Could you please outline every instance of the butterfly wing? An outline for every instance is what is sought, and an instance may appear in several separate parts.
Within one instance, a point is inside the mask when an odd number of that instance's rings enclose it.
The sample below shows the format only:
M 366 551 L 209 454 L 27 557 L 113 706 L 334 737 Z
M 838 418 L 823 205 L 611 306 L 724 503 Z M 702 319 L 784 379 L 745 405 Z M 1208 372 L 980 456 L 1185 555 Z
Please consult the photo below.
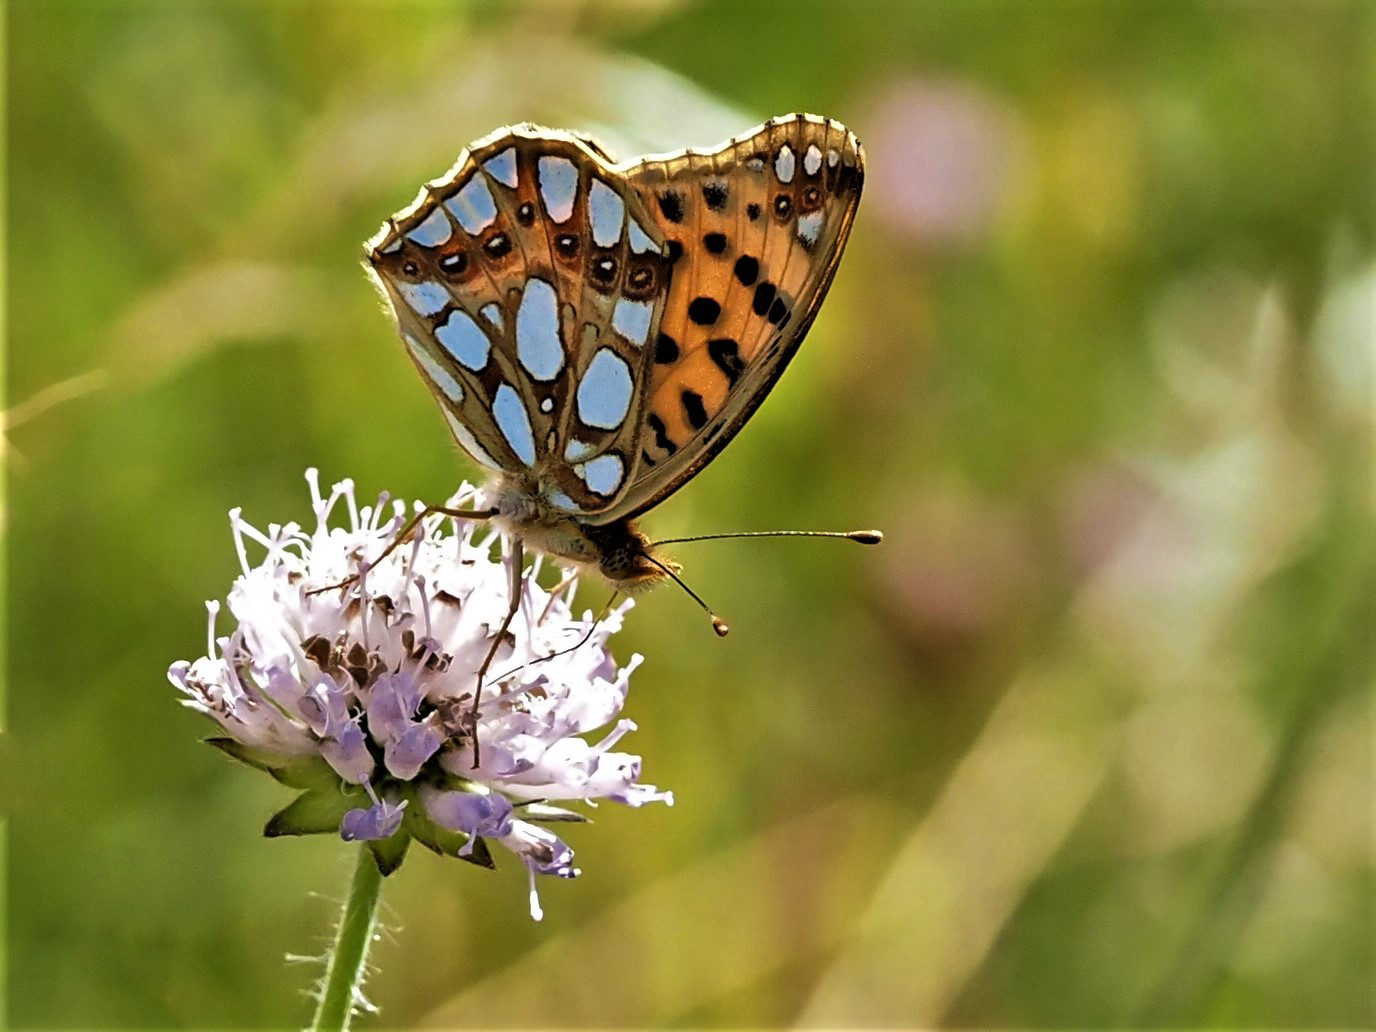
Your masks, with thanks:
M 863 152 L 855 136 L 837 122 L 806 114 L 775 119 L 710 153 L 689 152 L 640 160 L 623 168 L 626 178 L 639 192 L 666 243 L 666 256 L 673 264 L 666 303 L 657 324 L 642 430 L 640 471 L 618 503 L 589 520 L 595 524 L 634 516 L 656 505 L 702 470 L 733 438 L 778 379 L 811 325 L 833 278 L 858 205 L 863 178 Z
M 584 518 L 617 504 L 637 475 L 654 331 L 663 316 L 671 273 L 663 242 L 639 195 L 600 153 L 572 134 L 528 126 L 501 130 L 465 150 L 448 176 L 426 185 L 415 202 L 385 225 L 367 245 L 367 262 L 395 315 L 402 338 L 461 446 L 479 463 L 507 475 L 544 504 Z

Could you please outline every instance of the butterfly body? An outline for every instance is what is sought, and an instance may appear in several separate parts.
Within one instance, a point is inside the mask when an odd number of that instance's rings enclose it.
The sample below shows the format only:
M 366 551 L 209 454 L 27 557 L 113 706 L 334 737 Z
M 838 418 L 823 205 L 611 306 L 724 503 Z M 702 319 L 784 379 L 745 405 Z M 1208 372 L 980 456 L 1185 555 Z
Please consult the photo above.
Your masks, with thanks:
M 615 164 L 599 146 L 575 134 L 525 125 L 504 129 L 467 147 L 448 176 L 426 185 L 415 203 L 389 220 L 367 245 L 366 263 L 396 319 L 403 341 L 461 447 L 492 473 L 485 494 L 497 525 L 526 544 L 627 590 L 647 586 L 678 568 L 653 550 L 633 521 L 696 475 L 729 443 L 777 380 L 803 338 L 831 281 L 856 210 L 863 178 L 863 154 L 852 133 L 832 120 L 797 114 L 773 120 L 711 151 L 685 151 Z
M 678 572 L 678 564 L 654 551 L 648 538 L 631 520 L 626 519 L 603 525 L 587 524 L 545 503 L 533 485 L 498 474 L 484 488 L 484 502 L 494 510 L 493 522 L 504 532 L 584 573 L 594 573 L 622 591 L 633 592 L 646 588 L 669 575 L 665 568 Z

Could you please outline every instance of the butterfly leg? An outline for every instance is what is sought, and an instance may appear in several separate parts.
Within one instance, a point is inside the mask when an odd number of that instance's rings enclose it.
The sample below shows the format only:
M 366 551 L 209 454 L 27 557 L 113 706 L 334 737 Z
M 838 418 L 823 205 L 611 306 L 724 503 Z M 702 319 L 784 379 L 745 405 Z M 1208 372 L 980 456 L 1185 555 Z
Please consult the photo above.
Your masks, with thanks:
M 496 510 L 463 510 L 440 506 L 427 505 L 411 517 L 378 556 L 366 564 L 368 568 L 373 568 L 412 536 L 421 522 L 432 515 L 441 514 L 456 518 L 474 520 L 486 520 L 496 514 Z M 347 588 L 360 579 L 356 572 L 337 583 L 308 591 L 308 596 L 335 590 Z
M 576 643 L 543 656 L 539 656 L 510 669 L 492 679 L 500 682 L 526 668 L 564 656 L 576 651 L 588 642 L 596 631 L 601 621 L 605 619 L 621 592 L 619 590 L 614 592 L 587 630 Z M 560 590 L 577 578 L 571 576 L 556 586 L 555 590 Z M 550 607 L 547 605 L 537 623 L 543 621 Z
M 536 622 L 541 624 L 548 615 L 555 601 L 573 586 L 578 578 L 577 573 L 569 573 L 550 590 L 548 599 L 545 606 Z
M 510 576 L 508 609 L 477 672 L 475 695 L 469 716 L 469 726 L 473 743 L 473 770 L 480 766 L 480 745 L 478 731 L 478 716 L 484 685 L 484 680 L 500 646 L 520 606 L 524 575 L 523 570 L 524 555 L 522 541 L 518 538 L 512 538 L 512 549 L 510 557 Z

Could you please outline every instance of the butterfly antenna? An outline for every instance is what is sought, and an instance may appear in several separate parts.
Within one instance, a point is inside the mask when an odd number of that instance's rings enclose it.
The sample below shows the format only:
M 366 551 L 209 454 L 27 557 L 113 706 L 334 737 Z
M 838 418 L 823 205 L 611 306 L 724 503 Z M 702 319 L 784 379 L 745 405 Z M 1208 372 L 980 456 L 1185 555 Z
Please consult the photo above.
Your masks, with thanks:
M 652 542 L 653 547 L 665 545 L 700 541 L 745 538 L 810 537 L 849 540 L 868 545 L 874 545 L 882 542 L 884 536 L 880 531 L 871 529 L 844 532 L 838 531 L 785 530 L 767 531 L 736 532 L 702 535 L 663 540 Z
M 729 625 L 712 610 L 710 606 L 677 575 L 675 571 L 648 553 L 641 553 L 647 560 L 662 571 L 676 583 L 709 615 L 714 632 L 720 637 L 725 637 L 729 632 Z

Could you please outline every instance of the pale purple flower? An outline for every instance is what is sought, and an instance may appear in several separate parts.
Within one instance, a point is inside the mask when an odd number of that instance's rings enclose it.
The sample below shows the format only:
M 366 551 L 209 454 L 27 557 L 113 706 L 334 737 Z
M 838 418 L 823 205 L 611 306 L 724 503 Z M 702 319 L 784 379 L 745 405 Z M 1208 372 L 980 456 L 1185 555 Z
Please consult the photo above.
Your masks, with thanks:
M 576 876 L 571 848 L 541 823 L 583 820 L 579 814 L 544 802 L 607 799 L 635 807 L 654 800 L 672 804 L 672 794 L 640 783 L 641 757 L 612 749 L 635 725 L 619 717 L 639 655 L 620 667 L 606 646 L 631 604 L 629 599 L 597 620 L 589 611 L 576 618 L 569 606 L 574 584 L 548 591 L 537 583 L 538 563 L 521 581 L 519 611 L 488 673 L 475 722 L 472 711 L 476 673 L 510 604 L 507 563 L 492 558 L 496 534 L 480 523 L 438 517 L 425 521 L 417 537 L 378 560 L 408 515 L 401 503 L 360 508 L 347 480 L 322 497 L 315 471 L 308 472 L 316 524 L 309 533 L 294 524 L 257 530 L 232 511 L 231 522 L 242 569 L 226 600 L 234 626 L 228 635 L 215 637 L 220 605 L 212 601 L 206 656 L 172 665 L 168 675 L 194 708 L 215 719 L 230 736 L 211 743 L 303 793 L 268 824 L 268 834 L 338 833 L 345 839 L 369 842 L 384 872 L 396 869 L 411 838 L 435 850 L 490 867 L 489 840 L 519 856 L 532 874 L 532 916 L 539 918 L 533 875 Z M 471 505 L 474 490 L 464 485 L 449 505 Z M 611 730 L 592 742 L 580 737 L 611 724 Z M 357 572 L 363 575 L 346 589 L 330 588 Z

